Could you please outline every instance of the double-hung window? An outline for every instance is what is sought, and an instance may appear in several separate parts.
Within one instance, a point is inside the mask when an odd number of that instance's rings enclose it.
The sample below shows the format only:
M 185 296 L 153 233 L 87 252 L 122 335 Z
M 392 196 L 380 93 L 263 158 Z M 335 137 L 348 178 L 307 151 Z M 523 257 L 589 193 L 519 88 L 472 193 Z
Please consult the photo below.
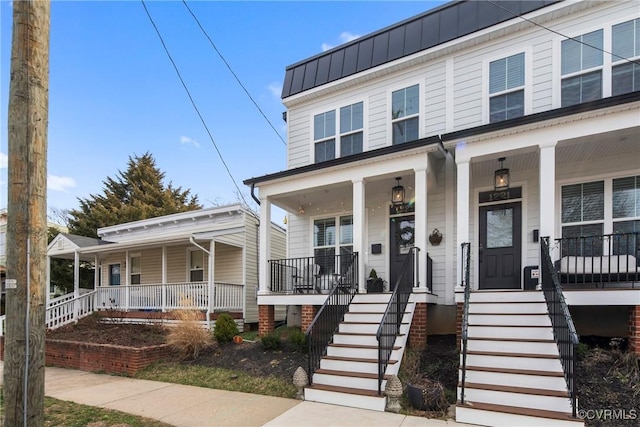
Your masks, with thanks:
M 418 84 L 392 92 L 392 105 L 391 112 L 392 134 L 392 144 L 394 145 L 416 140 L 419 138 L 419 85 Z
M 140 255 L 134 255 L 130 257 L 130 285 L 137 285 L 141 284 L 141 259 Z
M 204 281 L 204 255 L 203 251 L 199 250 L 193 250 L 189 252 L 189 282 L 200 282 Z
M 490 100 L 489 98 L 490 122 L 492 123 L 523 116 L 524 114 L 525 56 L 524 52 L 494 61 L 489 63 L 489 88 Z
M 342 272 L 348 265 L 349 257 L 353 252 L 353 217 L 350 215 L 346 216 L 333 217 L 314 220 L 314 259 L 316 264 L 320 265 L 320 274 L 333 274 L 337 271 Z M 339 259 L 334 255 L 340 254 Z
M 120 264 L 110 264 L 109 267 L 109 285 L 114 286 L 120 285 L 121 281 L 121 279 Z
M 640 91 L 640 18 L 614 25 L 612 28 L 612 93 L 613 96 L 636 91 Z
M 363 150 L 363 102 L 359 102 L 345 107 L 340 108 L 340 156 L 342 157 L 354 154 L 361 153 Z
M 561 72 L 562 76 L 561 87 L 561 106 L 567 106 L 602 99 L 603 77 L 603 30 L 599 29 L 561 42 Z
M 613 224 L 612 228 L 614 234 L 636 233 L 640 233 L 640 176 L 631 176 L 612 180 L 612 218 Z M 635 251 L 640 244 L 637 240 L 637 235 L 633 236 L 627 234 L 627 237 L 614 240 L 614 254 L 627 254 L 636 255 Z
M 331 160 L 335 158 L 335 144 L 336 122 L 336 113 L 334 109 L 314 116 L 314 141 L 315 163 Z

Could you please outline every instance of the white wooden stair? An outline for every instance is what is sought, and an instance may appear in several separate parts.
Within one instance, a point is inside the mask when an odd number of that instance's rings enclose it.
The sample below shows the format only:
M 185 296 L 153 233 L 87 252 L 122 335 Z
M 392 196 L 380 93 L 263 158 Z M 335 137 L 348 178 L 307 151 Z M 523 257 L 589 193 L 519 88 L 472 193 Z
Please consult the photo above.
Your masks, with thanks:
M 328 346 L 326 355 L 320 360 L 320 368 L 313 373 L 311 385 L 305 388 L 305 400 L 379 411 L 384 411 L 387 397 L 378 395 L 378 345 L 376 333 L 391 295 L 387 292 L 379 294 L 357 294 L 350 305 L 343 322 L 339 325 L 338 332 L 334 334 L 332 343 Z M 413 315 L 414 304 L 410 302 L 407 306 L 401 327 L 385 373 L 385 378 L 398 372 Z M 381 386 L 383 391 L 386 383 L 386 378 Z
M 571 416 L 572 411 L 570 398 L 543 293 L 538 291 L 525 292 L 515 291 L 481 291 L 470 294 L 465 387 L 465 402 L 456 406 L 456 421 L 489 426 L 584 426 L 583 422 Z M 462 375 L 462 358 L 461 354 L 458 394 L 460 399 Z

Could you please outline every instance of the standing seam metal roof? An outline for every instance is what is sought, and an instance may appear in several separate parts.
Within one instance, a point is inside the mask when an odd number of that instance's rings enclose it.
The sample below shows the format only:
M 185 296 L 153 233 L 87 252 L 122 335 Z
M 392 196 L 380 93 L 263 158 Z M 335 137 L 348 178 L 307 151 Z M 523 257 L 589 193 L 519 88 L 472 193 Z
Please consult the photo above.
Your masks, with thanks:
M 458 38 L 561 1 L 557 0 L 499 1 L 500 7 L 488 1 L 472 1 L 451 2 L 338 47 L 287 67 L 282 92 L 282 99 L 375 67 Z

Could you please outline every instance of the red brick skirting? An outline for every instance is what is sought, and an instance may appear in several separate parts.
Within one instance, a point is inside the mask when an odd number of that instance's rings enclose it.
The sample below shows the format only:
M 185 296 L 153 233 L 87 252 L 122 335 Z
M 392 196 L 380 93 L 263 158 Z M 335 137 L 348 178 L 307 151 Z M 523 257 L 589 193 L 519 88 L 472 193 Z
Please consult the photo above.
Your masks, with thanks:
M 628 322 L 629 330 L 629 350 L 635 354 L 640 356 L 640 305 L 629 306 L 629 324 Z
M 301 330 L 306 333 L 306 331 L 313 321 L 317 313 L 318 309 L 315 305 L 302 305 L 301 312 Z
M 409 334 L 409 348 L 416 350 L 420 350 L 425 348 L 427 344 L 427 303 L 422 303 L 420 302 L 416 304 Z
M 45 362 L 47 366 L 52 366 L 94 372 L 102 372 L 114 374 L 125 374 L 131 376 L 153 363 L 170 357 L 171 351 L 167 344 L 143 347 L 138 348 L 104 344 L 96 344 L 71 341 L 47 339 L 45 343 Z M 0 356 L 4 361 L 4 337 L 0 337 Z
M 274 305 L 258 305 L 259 319 L 259 327 L 258 325 L 259 336 L 263 336 L 268 334 L 274 331 L 275 327 L 274 312 Z

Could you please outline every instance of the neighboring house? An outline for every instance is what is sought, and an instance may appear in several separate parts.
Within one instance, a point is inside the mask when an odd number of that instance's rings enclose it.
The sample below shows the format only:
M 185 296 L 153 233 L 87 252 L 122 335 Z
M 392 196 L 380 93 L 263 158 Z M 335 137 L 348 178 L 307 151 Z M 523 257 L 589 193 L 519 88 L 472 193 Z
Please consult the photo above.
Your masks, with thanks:
M 282 94 L 288 128 L 287 170 L 245 180 L 260 203 L 261 216 L 268 216 L 273 205 L 288 211 L 288 259 L 274 260 L 269 254 L 268 227 L 261 227 L 259 308 L 263 333 L 272 328 L 273 304 L 301 305 L 303 328 L 313 322 L 320 304 L 339 307 L 323 294 L 339 283 L 353 284 L 358 293 L 337 333 L 320 344 L 319 354 L 326 354 L 312 378 L 308 399 L 351 405 L 372 390 L 354 377 L 326 380 L 337 371 L 361 371 L 353 359 L 360 346 L 378 348 L 377 337 L 356 341 L 357 334 L 371 336 L 379 328 L 353 330 L 353 311 L 362 309 L 371 268 L 386 281 L 385 290 L 394 290 L 407 275 L 413 279 L 407 320 L 412 316 L 409 341 L 422 346 L 427 333 L 459 333 L 463 354 L 457 420 L 488 425 L 519 425 L 537 422 L 534 417 L 553 418 L 553 423 L 577 425 L 572 366 L 574 321 L 580 334 L 628 337 L 630 349 L 640 355 L 640 20 L 640 8 L 635 1 L 606 2 L 570 1 L 497 2 L 455 1 L 287 67 Z M 356 396 L 329 396 L 329 386 L 350 387 L 339 391 Z M 349 357 L 336 355 L 335 344 L 350 345 Z M 342 356 L 350 365 L 330 365 Z M 555 284 L 565 288 L 557 298 Z M 563 315 L 568 303 L 573 317 Z M 550 242 L 550 256 L 545 256 L 546 242 Z
M 84 313 L 96 310 L 125 311 L 127 317 L 147 320 L 154 317 L 151 313 L 187 308 L 197 309 L 208 315 L 202 318 L 212 322 L 218 312 L 230 312 L 241 326 L 258 323 L 256 302 L 257 274 L 258 227 L 261 222 L 254 213 L 237 204 L 174 214 L 97 229 L 98 239 L 60 233 L 48 246 L 48 258 L 74 259 L 76 304 L 68 303 L 68 310 Z M 276 258 L 285 256 L 285 231 L 267 220 L 266 228 L 272 243 L 270 256 Z M 81 295 L 78 283 L 79 265 L 83 262 L 91 264 L 94 269 L 95 290 Z M 284 318 L 284 308 L 277 312 L 280 319 Z M 57 301 L 51 300 L 47 306 L 56 305 Z M 54 315 L 48 313 L 48 320 Z M 69 301 L 69 295 L 64 300 Z

